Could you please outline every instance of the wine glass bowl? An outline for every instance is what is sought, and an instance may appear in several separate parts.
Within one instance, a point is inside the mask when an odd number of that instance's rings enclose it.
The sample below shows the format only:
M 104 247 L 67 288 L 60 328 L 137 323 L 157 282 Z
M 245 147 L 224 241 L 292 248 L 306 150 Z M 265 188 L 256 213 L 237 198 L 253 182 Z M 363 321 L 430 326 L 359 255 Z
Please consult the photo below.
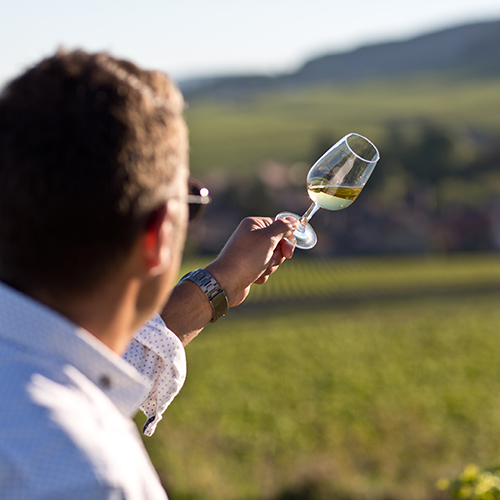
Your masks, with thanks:
M 312 203 L 302 217 L 290 212 L 281 212 L 275 218 L 294 217 L 299 223 L 294 235 L 296 241 L 290 240 L 298 249 L 312 249 L 318 241 L 314 230 L 308 222 L 313 215 L 321 208 L 334 211 L 346 208 L 352 204 L 358 196 L 368 180 L 380 157 L 378 150 L 373 143 L 359 134 L 351 133 L 342 138 L 314 163 L 307 175 L 306 183 L 308 194 Z

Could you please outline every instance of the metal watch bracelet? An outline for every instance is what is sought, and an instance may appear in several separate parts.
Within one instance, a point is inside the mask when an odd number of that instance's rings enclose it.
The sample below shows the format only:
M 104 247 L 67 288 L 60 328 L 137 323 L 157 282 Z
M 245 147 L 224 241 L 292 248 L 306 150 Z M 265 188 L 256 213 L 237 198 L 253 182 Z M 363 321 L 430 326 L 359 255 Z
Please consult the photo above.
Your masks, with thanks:
M 198 269 L 188 273 L 182 277 L 179 283 L 189 280 L 197 284 L 207 297 L 212 308 L 213 313 L 211 321 L 212 323 L 216 321 L 227 313 L 229 306 L 228 300 L 226 294 L 217 281 L 210 273 L 203 269 Z

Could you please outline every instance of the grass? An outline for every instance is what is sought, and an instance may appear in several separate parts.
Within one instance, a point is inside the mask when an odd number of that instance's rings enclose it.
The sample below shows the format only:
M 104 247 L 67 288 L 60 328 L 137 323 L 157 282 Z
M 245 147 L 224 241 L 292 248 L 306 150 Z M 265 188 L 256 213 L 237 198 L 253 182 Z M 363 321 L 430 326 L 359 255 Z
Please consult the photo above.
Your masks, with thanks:
M 469 461 L 484 466 L 499 464 L 500 428 L 500 312 L 498 292 L 468 294 L 463 287 L 462 293 L 405 297 L 369 294 L 341 303 L 309 300 L 302 306 L 259 309 L 255 306 L 232 311 L 221 322 L 210 326 L 187 348 L 189 380 L 166 414 L 154 437 L 145 441 L 172 500 L 266 500 L 385 499 L 426 500 L 436 496 L 435 481 L 459 473 Z M 419 260 L 371 262 L 350 260 L 343 276 L 350 276 L 358 290 L 369 289 L 382 280 L 366 277 L 370 274 L 389 277 L 384 286 L 405 287 L 444 283 L 450 292 L 455 284 L 498 283 L 498 264 L 495 256 L 463 256 L 445 266 L 442 260 L 423 260 Z M 305 296 L 315 280 L 306 278 L 314 269 L 314 261 L 291 261 L 269 280 L 302 281 Z M 317 278 L 340 263 L 319 262 L 314 274 Z M 334 279 L 326 278 L 333 289 L 342 290 Z M 281 284 L 274 293 L 284 293 Z

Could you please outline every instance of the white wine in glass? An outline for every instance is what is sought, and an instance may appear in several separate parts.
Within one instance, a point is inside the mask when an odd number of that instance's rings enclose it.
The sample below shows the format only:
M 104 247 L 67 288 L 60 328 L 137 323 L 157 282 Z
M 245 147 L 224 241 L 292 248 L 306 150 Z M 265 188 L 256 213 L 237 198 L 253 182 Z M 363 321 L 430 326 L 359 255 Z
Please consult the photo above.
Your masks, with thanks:
M 307 177 L 307 190 L 312 203 L 302 217 L 290 212 L 281 212 L 275 218 L 294 217 L 299 223 L 294 233 L 296 247 L 302 249 L 311 249 L 317 244 L 317 235 L 309 223 L 312 216 L 321 208 L 334 211 L 346 208 L 352 204 L 361 192 L 377 163 L 380 158 L 379 152 L 373 143 L 359 134 L 351 133 L 341 139 L 316 161 L 309 171 Z

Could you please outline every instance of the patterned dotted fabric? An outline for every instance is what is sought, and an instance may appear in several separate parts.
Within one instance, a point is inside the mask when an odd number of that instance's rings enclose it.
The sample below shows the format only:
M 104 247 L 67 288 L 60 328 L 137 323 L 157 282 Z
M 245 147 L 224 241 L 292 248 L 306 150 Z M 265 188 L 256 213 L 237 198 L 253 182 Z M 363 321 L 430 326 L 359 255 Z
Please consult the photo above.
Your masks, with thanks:
M 143 431 L 145 435 L 151 436 L 162 417 L 163 413 L 181 389 L 186 377 L 186 360 L 184 348 L 176 335 L 167 328 L 161 317 L 157 315 L 149 321 L 135 336 L 123 358 L 153 382 L 153 388 L 140 407 L 147 418 Z
M 179 390 L 185 375 L 185 363 L 182 346 L 157 318 L 139 332 L 129 351 L 131 363 L 117 355 L 89 333 L 43 305 L 0 283 L 0 500 L 42 500 L 101 499 L 166 500 L 166 496 L 131 417 L 141 405 L 158 420 L 176 389 L 171 381 L 174 377 Z

